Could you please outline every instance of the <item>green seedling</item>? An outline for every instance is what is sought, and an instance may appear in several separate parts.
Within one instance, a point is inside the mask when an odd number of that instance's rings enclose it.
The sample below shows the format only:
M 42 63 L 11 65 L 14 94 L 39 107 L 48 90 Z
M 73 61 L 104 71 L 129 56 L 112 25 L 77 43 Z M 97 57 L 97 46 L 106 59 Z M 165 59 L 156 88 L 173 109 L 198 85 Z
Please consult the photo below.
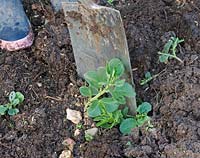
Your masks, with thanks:
M 125 116 L 128 117 L 122 121 L 120 125 L 120 131 L 124 134 L 129 134 L 133 128 L 140 127 L 144 125 L 146 122 L 149 128 L 150 124 L 152 128 L 152 125 L 150 123 L 151 118 L 147 115 L 152 109 L 151 103 L 150 105 L 148 102 L 143 102 L 143 103 L 139 105 L 137 109 L 137 113 L 134 117 L 129 115 Z
M 158 76 L 158 74 L 152 76 L 150 72 L 149 71 L 145 73 L 145 78 L 140 81 L 140 85 L 145 85 L 146 84 Z
M 124 66 L 120 60 L 116 58 L 113 59 L 107 63 L 106 67 L 101 67 L 96 70 L 98 71 L 90 71 L 85 74 L 84 77 L 87 82 L 89 86 L 82 86 L 80 89 L 80 93 L 84 96 L 88 97 L 88 100 L 85 106 L 89 116 L 95 120 L 98 123 L 95 125 L 100 126 L 106 128 L 111 128 L 116 125 L 120 123 L 123 117 L 122 112 L 123 111 L 118 109 L 120 105 L 124 105 L 126 102 L 126 97 L 134 97 L 136 94 L 131 84 L 130 84 L 124 81 L 126 80 L 121 78 L 123 75 L 125 70 Z
M 87 141 L 91 141 L 95 138 L 93 136 L 89 134 L 85 134 L 85 140 Z
M 119 59 L 115 58 L 114 58 L 107 63 L 106 67 L 101 67 L 96 70 L 97 71 L 91 71 L 87 72 L 84 76 L 85 79 L 88 84 L 88 86 L 83 86 L 80 88 L 80 92 L 83 96 L 88 97 L 87 101 L 85 104 L 85 111 L 86 109 L 88 114 L 96 123 L 97 121 L 96 126 L 98 127 L 109 128 L 109 129 L 119 124 L 121 124 L 124 119 L 124 118 L 128 113 L 128 108 L 129 107 L 125 106 L 127 97 L 132 97 L 136 96 L 135 90 L 134 89 L 131 84 L 125 81 L 122 77 L 125 71 L 124 65 L 122 63 Z M 121 129 L 122 133 L 125 131 Z M 129 126 L 128 124 L 125 125 Z M 118 107 L 120 106 L 121 108 Z
M 177 38 L 179 37 L 171 37 L 171 39 L 165 44 L 164 49 L 160 52 L 159 50 L 158 54 L 160 55 L 159 57 L 159 61 L 163 63 L 167 63 L 169 59 L 173 59 L 172 58 L 176 59 L 182 63 L 184 62 L 179 58 L 177 57 L 176 53 L 178 44 L 182 43 L 183 42 L 185 41 L 182 39 Z
M 126 144 L 127 147 L 131 147 L 132 145 L 131 141 L 128 141 Z
M 12 91 L 9 95 L 9 103 L 8 103 L 4 105 L 0 105 L 0 115 L 5 115 L 7 113 L 12 116 L 17 114 L 19 111 L 16 107 L 24 101 L 24 95 L 22 93 L 18 92 L 16 92 Z
M 84 126 L 80 123 L 76 125 L 76 129 L 82 129 L 83 127 Z

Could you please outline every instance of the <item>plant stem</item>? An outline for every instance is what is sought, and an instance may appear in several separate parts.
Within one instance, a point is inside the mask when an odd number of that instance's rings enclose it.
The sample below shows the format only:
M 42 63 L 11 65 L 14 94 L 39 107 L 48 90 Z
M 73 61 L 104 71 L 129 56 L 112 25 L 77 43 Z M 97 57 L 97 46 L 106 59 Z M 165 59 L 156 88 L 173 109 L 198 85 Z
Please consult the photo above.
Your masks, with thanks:
M 114 70 L 111 76 L 108 81 L 109 81 L 108 85 L 106 85 L 106 87 L 104 89 L 100 88 L 100 92 L 95 96 L 94 97 L 89 99 L 87 103 L 85 104 L 85 108 L 86 110 L 88 106 L 95 100 L 96 100 L 104 94 L 106 93 L 110 86 L 113 86 L 111 85 L 115 82 L 116 78 L 114 76 Z
M 158 52 L 158 54 L 163 55 L 165 55 L 176 59 L 182 63 L 183 63 L 183 61 L 175 55 L 168 54 L 166 53 Z
M 96 100 L 101 96 L 106 93 L 109 87 L 109 85 L 107 85 L 104 89 L 100 91 L 97 95 L 90 99 L 88 101 L 85 105 L 85 109 L 87 109 L 88 106 L 95 100 Z

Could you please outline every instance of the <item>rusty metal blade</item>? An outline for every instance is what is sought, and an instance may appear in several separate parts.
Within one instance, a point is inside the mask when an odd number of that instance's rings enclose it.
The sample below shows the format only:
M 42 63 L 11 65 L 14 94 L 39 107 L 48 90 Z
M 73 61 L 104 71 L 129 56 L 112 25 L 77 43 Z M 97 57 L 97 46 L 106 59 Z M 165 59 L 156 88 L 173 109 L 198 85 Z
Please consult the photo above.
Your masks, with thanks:
M 78 0 L 78 2 L 68 2 L 62 3 L 62 5 L 65 16 L 68 26 L 72 43 L 77 69 L 78 74 L 82 77 L 86 72 L 90 70 L 94 70 L 101 66 L 105 66 L 106 62 L 115 57 L 120 58 L 124 64 L 126 68 L 126 74 L 125 78 L 131 83 L 133 84 L 132 73 L 127 43 L 126 37 L 120 13 L 116 10 L 111 8 L 100 6 L 96 4 L 91 0 Z M 129 107 L 132 113 L 136 110 L 136 102 L 134 97 L 129 100 Z

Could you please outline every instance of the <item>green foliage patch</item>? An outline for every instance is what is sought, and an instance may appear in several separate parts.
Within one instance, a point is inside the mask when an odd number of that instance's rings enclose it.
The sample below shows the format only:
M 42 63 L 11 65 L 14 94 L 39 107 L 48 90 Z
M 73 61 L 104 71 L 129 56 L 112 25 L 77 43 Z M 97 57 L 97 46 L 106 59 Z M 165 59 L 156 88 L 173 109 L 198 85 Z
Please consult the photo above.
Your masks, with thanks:
M 179 58 L 178 58 L 176 54 L 177 48 L 177 46 L 181 43 L 185 41 L 182 39 L 177 38 L 179 37 L 171 37 L 168 41 L 164 46 L 163 50 L 160 53 L 160 51 L 158 52 L 159 56 L 159 61 L 162 63 L 167 63 L 169 59 L 172 59 L 173 58 L 181 62 L 182 63 L 184 62 Z
M 139 106 L 137 110 L 138 114 L 134 117 L 132 116 L 128 116 L 128 108 L 126 105 L 126 98 L 135 97 L 136 93 L 132 85 L 125 81 L 122 77 L 125 71 L 125 67 L 119 58 L 114 58 L 107 63 L 105 67 L 100 67 L 95 71 L 91 71 L 87 72 L 84 76 L 85 79 L 88 84 L 85 86 L 80 87 L 80 92 L 83 96 L 88 97 L 85 107 L 89 116 L 96 122 L 96 127 L 111 128 L 117 125 L 120 125 L 120 130 L 124 135 L 130 132 L 133 127 L 139 126 L 143 124 L 147 121 L 149 121 L 147 114 L 151 108 L 149 108 L 150 104 L 145 103 Z
M 24 95 L 22 93 L 18 92 L 16 92 L 12 91 L 9 95 L 9 103 L 8 103 L 4 105 L 0 105 L 0 115 L 3 115 L 8 114 L 12 116 L 17 114 L 20 111 L 17 108 L 17 106 L 23 102 L 24 100 Z

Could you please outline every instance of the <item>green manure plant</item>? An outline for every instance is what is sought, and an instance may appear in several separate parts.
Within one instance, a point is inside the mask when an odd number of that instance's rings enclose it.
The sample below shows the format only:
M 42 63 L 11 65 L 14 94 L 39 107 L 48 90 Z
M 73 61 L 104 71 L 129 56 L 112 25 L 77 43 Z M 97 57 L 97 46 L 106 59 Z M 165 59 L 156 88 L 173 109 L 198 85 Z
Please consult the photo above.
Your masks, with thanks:
M 145 109 L 142 113 L 139 113 L 131 118 L 128 114 L 129 109 L 126 105 L 126 98 L 133 97 L 137 96 L 135 90 L 132 85 L 127 82 L 123 77 L 125 70 L 124 66 L 120 59 L 114 58 L 107 63 L 105 67 L 100 67 L 95 71 L 89 71 L 84 74 L 84 78 L 88 85 L 80 87 L 80 92 L 83 96 L 88 97 L 85 105 L 85 109 L 87 112 L 88 116 L 92 118 L 96 123 L 97 127 L 109 128 L 109 129 L 117 125 L 120 125 L 120 130 L 124 135 L 130 132 L 133 127 L 134 129 L 133 123 L 135 126 L 135 120 L 137 120 L 137 126 L 141 126 L 144 122 L 149 121 L 149 117 L 148 119 Z M 145 104 L 142 108 L 147 106 Z M 137 107 L 141 109 L 141 106 Z M 129 129 L 128 131 L 124 129 Z
M 173 58 L 177 60 L 182 63 L 184 62 L 178 57 L 177 56 L 176 54 L 177 50 L 177 46 L 181 43 L 185 41 L 182 39 L 177 38 L 179 37 L 171 37 L 168 41 L 164 46 L 163 50 L 158 52 L 159 56 L 159 61 L 162 63 L 168 63 L 169 59 L 173 59 Z
M 16 92 L 12 91 L 9 95 L 9 103 L 2 105 L 0 105 L 0 115 L 5 115 L 7 114 L 11 116 L 16 115 L 19 111 L 17 107 L 20 104 L 24 101 L 24 95 L 22 93 L 18 92 Z

